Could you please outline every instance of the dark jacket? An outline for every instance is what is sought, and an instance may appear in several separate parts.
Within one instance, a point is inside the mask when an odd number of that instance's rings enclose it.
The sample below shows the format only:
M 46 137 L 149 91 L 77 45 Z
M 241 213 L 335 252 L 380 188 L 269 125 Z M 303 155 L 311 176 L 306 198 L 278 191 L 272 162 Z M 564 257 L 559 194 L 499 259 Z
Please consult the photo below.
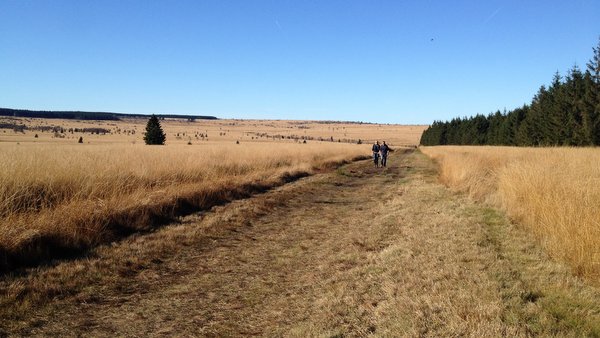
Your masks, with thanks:
M 380 150 L 382 155 L 385 156 L 386 156 L 391 149 L 386 145 L 388 144 L 384 144 L 380 146 Z

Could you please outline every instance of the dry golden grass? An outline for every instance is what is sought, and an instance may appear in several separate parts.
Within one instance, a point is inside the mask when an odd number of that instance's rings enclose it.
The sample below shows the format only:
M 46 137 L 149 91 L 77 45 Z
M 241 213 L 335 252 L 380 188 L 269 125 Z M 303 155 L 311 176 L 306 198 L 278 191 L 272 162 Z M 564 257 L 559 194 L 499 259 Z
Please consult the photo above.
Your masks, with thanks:
M 600 149 L 592 148 L 524 148 L 502 147 L 458 147 L 423 147 L 422 151 L 436 160 L 440 166 L 440 177 L 443 182 L 454 189 L 467 192 L 473 197 L 503 208 L 511 217 L 531 230 L 542 243 L 551 255 L 569 263 L 576 274 L 600 283 L 600 197 Z
M 177 215 L 262 191 L 336 162 L 343 162 L 369 153 L 369 146 L 329 142 L 304 144 L 282 143 L 220 143 L 206 142 L 199 145 L 147 146 L 139 144 L 60 145 L 52 144 L 0 144 L 0 244 L 0 265 L 6 268 L 35 262 L 40 257 L 76 252 L 133 231 L 148 229 L 155 223 L 163 223 Z
M 193 122 L 177 119 L 165 119 L 161 124 L 167 136 L 167 145 L 194 143 L 199 144 L 209 141 L 220 142 L 269 142 L 276 141 L 297 142 L 308 138 L 308 142 L 322 140 L 330 141 L 333 136 L 334 142 L 355 143 L 360 139 L 365 143 L 372 143 L 376 140 L 385 140 L 388 144 L 398 146 L 418 144 L 422 133 L 428 126 L 422 125 L 366 124 L 355 123 L 275 120 L 198 120 Z M 22 143 L 37 142 L 49 142 L 61 144 L 74 144 L 82 136 L 85 143 L 95 144 L 100 143 L 143 143 L 142 139 L 147 119 L 127 119 L 119 121 L 87 121 L 52 119 L 0 117 L 0 122 L 22 125 L 32 128 L 51 126 L 64 128 L 65 133 L 57 135 L 50 131 L 42 132 L 32 129 L 22 133 L 7 129 L 0 129 L 0 142 L 18 142 Z M 97 134 L 69 132 L 69 128 L 102 128 L 110 131 L 106 134 Z
M 307 171 L 325 161 L 335 161 L 367 153 L 368 147 L 343 144 L 271 144 L 266 145 L 260 144 L 203 144 L 198 146 L 156 147 L 137 145 L 64 145 L 60 147 L 44 145 L 1 145 L 0 163 L 0 216 L 5 217 L 16 213 L 38 211 L 79 200 L 109 200 L 115 198 L 121 200 L 126 196 L 137 193 L 140 198 L 149 192 L 172 188 L 176 185 L 202 183 L 219 184 L 244 176 L 253 179 L 264 179 L 274 174 L 273 170 L 300 170 Z
M 0 279 L 0 335 L 31 336 L 108 336 L 131 337 L 193 336 L 380 337 L 597 337 L 600 333 L 600 290 L 581 283 L 563 266 L 546 258 L 524 230 L 511 226 L 504 216 L 461 195 L 453 194 L 437 182 L 434 163 L 417 151 L 407 155 L 394 152 L 386 169 L 374 168 L 370 161 L 354 162 L 330 172 L 298 181 L 247 199 L 235 201 L 207 212 L 181 218 L 179 223 L 95 249 L 88 257 Z
M 143 135 L 147 119 L 132 118 L 119 121 L 87 121 L 0 117 L 0 124 L 27 126 L 25 133 L 0 128 L 0 261 L 0 271 L 13 266 L 35 264 L 38 257 L 68 255 L 132 232 L 148 229 L 157 223 L 165 223 L 173 217 L 194 209 L 204 208 L 257 192 L 311 172 L 315 169 L 370 153 L 370 141 L 386 139 L 392 147 L 417 144 L 424 126 L 409 126 L 299 121 L 217 120 L 188 121 L 179 119 L 162 120 L 162 125 L 167 137 L 166 147 L 143 146 Z M 86 128 L 96 128 L 100 133 L 82 132 Z M 365 143 L 361 146 L 356 145 L 359 138 Z M 84 144 L 77 144 L 81 136 Z

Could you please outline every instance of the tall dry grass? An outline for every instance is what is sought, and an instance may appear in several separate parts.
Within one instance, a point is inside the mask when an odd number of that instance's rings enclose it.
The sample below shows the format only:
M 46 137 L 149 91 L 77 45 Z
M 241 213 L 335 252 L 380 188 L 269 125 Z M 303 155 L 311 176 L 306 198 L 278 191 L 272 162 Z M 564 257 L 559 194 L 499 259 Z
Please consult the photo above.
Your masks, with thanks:
M 569 263 L 577 275 L 584 276 L 598 282 L 600 278 L 600 148 L 530 148 L 445 146 L 443 147 L 423 147 L 421 151 L 436 160 L 440 167 L 440 177 L 443 183 L 455 189 L 469 193 L 474 198 L 482 200 L 504 209 L 508 215 L 531 230 L 551 255 Z
M 336 162 L 346 161 L 369 152 L 368 146 L 332 143 L 294 144 L 263 143 L 235 144 L 213 144 L 198 145 L 155 146 L 133 145 L 102 145 L 0 144 L 0 270 L 33 263 L 46 256 L 70 254 L 113 239 L 121 235 L 148 228 L 157 223 L 163 223 L 177 215 L 262 191 Z

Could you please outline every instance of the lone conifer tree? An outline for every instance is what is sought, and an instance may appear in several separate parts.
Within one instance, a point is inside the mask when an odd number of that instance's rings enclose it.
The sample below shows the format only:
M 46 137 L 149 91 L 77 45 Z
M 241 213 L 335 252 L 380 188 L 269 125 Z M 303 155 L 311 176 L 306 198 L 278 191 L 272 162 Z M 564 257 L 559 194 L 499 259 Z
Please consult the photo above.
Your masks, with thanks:
M 151 145 L 164 145 L 166 137 L 160 125 L 158 118 L 153 114 L 148 121 L 146 128 L 146 132 L 144 138 L 145 143 Z

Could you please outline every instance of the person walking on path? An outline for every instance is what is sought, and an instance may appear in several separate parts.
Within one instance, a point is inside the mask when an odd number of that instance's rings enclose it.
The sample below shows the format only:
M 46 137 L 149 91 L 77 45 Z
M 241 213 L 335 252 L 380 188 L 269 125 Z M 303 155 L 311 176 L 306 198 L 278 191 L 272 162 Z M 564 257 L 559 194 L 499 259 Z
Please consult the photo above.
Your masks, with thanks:
M 379 160 L 380 146 L 378 141 L 376 141 L 376 142 L 372 147 L 374 163 L 376 167 L 379 167 Z
M 386 143 L 384 140 L 383 143 L 380 147 L 381 159 L 381 163 L 383 167 L 386 167 L 387 161 L 387 157 L 389 152 L 393 151 Z

